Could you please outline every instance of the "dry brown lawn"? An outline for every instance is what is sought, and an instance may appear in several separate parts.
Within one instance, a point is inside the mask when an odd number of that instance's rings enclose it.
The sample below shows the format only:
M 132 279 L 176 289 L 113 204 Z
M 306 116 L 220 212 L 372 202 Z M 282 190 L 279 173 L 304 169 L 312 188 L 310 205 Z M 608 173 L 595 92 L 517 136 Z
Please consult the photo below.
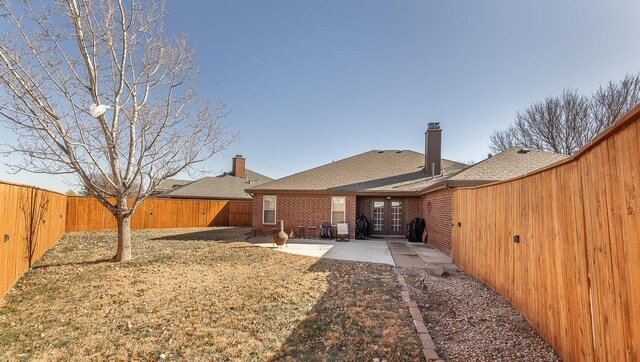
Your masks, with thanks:
M 213 360 L 217 361 L 238 360 L 370 360 L 374 358 L 413 361 L 423 359 L 421 346 L 399 294 L 399 288 L 391 267 L 377 264 L 322 260 L 255 247 L 244 241 L 249 229 L 227 228 L 143 230 L 133 232 L 134 261 L 120 264 L 105 261 L 114 253 L 115 234 L 109 231 L 69 233 L 48 252 L 32 270 L 24 275 L 0 304 L 0 360 L 32 360 L 36 361 L 67 360 Z

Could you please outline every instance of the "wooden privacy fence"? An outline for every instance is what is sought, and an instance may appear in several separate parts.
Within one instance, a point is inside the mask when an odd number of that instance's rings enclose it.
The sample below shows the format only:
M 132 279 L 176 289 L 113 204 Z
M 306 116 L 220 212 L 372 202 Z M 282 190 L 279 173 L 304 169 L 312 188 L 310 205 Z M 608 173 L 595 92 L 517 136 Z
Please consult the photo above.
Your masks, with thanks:
M 131 224 L 132 229 L 222 226 L 251 226 L 251 201 L 228 201 L 214 200 L 150 198 L 143 201 L 138 207 L 132 217 Z M 116 229 L 116 221 L 112 214 L 93 197 L 68 196 L 67 205 L 66 231 L 102 230 L 107 229 Z
M 0 298 L 2 298 L 13 285 L 19 276 L 29 269 L 29 260 L 35 261 L 61 237 L 65 231 L 66 199 L 64 195 L 30 186 L 19 185 L 0 181 L 0 209 L 2 213 L 0 220 L 0 268 Z
M 453 195 L 453 259 L 466 272 L 484 282 L 511 301 L 566 361 L 640 361 L 640 105 L 609 128 L 570 159 L 523 177 L 482 187 L 454 190 Z M 519 235 L 519 243 L 514 242 L 514 235 Z

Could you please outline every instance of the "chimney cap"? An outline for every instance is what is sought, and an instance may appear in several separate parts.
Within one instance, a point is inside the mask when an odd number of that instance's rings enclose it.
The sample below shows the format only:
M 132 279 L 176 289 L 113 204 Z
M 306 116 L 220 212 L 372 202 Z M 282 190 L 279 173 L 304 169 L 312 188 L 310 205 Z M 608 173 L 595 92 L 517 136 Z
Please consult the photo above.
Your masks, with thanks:
M 439 130 L 440 128 L 440 123 L 438 122 L 431 122 L 429 123 L 428 124 L 428 130 Z
M 235 158 L 243 158 L 243 155 L 239 154 L 235 155 Z

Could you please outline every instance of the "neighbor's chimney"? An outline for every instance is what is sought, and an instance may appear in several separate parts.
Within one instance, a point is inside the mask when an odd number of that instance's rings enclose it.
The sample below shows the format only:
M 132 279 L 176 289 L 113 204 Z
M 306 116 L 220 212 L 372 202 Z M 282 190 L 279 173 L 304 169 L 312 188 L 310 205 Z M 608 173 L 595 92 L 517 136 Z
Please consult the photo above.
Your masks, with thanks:
M 237 177 L 244 178 L 246 177 L 245 160 L 245 158 L 241 155 L 237 155 L 233 158 L 232 169 L 232 174 Z
M 441 174 L 441 134 L 440 123 L 429 123 L 427 130 L 425 133 L 425 172 L 430 176 L 436 176 Z

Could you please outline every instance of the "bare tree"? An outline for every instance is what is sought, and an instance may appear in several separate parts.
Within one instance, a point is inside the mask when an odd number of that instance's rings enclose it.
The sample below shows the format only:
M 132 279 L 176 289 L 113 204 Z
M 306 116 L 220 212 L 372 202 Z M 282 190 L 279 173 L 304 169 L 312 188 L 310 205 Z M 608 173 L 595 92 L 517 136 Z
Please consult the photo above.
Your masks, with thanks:
M 498 130 L 493 132 L 490 136 L 490 148 L 492 152 L 498 153 L 508 149 L 516 146 L 523 145 L 523 143 L 519 142 L 518 139 L 517 129 L 513 125 L 504 130 Z
M 534 104 L 521 113 L 517 113 L 515 123 L 504 131 L 496 131 L 491 137 L 491 150 L 497 153 L 514 146 L 523 146 L 560 153 L 571 154 L 581 146 L 585 139 L 590 139 L 589 99 L 572 90 L 565 90 L 561 96 L 549 97 L 543 101 Z
M 222 121 L 228 113 L 220 102 L 213 109 L 197 95 L 196 82 L 199 71 L 194 50 L 188 46 L 185 36 L 167 36 L 164 26 L 165 4 L 152 1 L 95 0 L 21 1 L 0 0 L 0 14 L 12 29 L 0 36 L 0 85 L 6 94 L 0 98 L 0 115 L 17 134 L 17 141 L 6 145 L 5 152 L 24 155 L 24 162 L 12 165 L 14 171 L 25 170 L 38 173 L 75 174 L 86 189 L 102 203 L 116 218 L 118 226 L 118 242 L 114 261 L 125 261 L 131 259 L 130 219 L 137 206 L 154 191 L 161 181 L 188 170 L 224 149 L 238 137 L 229 133 Z M 112 106 L 94 114 L 90 104 Z M 96 174 L 108 183 L 97 182 Z
M 24 239 L 27 255 L 29 270 L 32 266 L 33 260 L 36 250 L 39 236 L 39 232 L 41 227 L 45 221 L 44 217 L 48 209 L 49 202 L 49 198 L 47 193 L 35 188 L 30 188 L 26 196 L 22 201 L 21 207 L 25 224 L 25 235 Z
M 102 189 L 107 191 L 112 194 L 116 194 L 116 190 L 113 185 L 114 183 L 114 178 L 112 174 L 109 174 L 105 176 L 99 173 L 100 174 L 91 175 L 89 176 L 93 184 L 98 185 Z M 141 187 L 136 180 L 126 194 L 129 197 L 133 197 L 137 196 L 137 190 Z M 91 196 L 91 191 L 86 186 L 82 185 L 80 188 L 79 194 L 83 196 Z
M 610 81 L 595 92 L 592 97 L 592 107 L 593 126 L 596 134 L 600 132 L 610 125 L 640 102 L 640 73 L 633 75 L 628 75 L 621 81 L 617 83 Z
M 518 112 L 514 123 L 505 130 L 494 131 L 490 138 L 490 149 L 497 153 L 515 146 L 522 146 L 551 151 L 559 153 L 572 154 L 585 145 L 595 136 L 640 102 L 640 73 L 635 75 L 627 75 L 622 81 L 615 83 L 610 81 L 607 85 L 601 87 L 590 96 L 580 95 L 576 90 L 564 90 L 560 96 L 547 97 L 544 101 L 533 104 L 522 113 Z

